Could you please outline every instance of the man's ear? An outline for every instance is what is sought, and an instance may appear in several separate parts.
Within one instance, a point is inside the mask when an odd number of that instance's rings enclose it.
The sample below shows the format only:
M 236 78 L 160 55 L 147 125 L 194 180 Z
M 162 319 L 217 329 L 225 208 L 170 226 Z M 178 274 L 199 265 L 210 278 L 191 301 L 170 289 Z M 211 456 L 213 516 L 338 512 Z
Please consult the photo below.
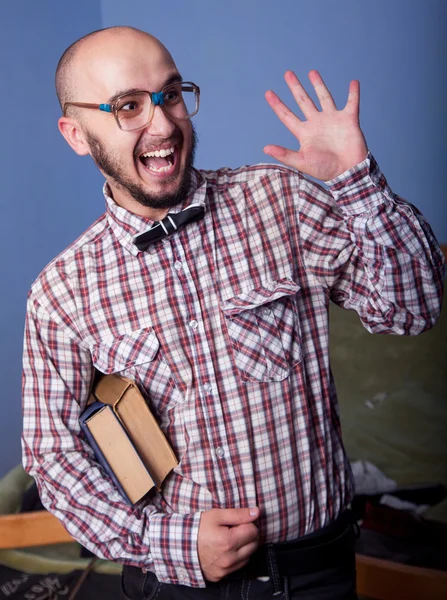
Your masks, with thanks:
M 59 130 L 67 142 L 76 153 L 81 156 L 84 156 L 90 153 L 88 145 L 81 127 L 76 119 L 64 116 L 58 120 L 58 126 Z

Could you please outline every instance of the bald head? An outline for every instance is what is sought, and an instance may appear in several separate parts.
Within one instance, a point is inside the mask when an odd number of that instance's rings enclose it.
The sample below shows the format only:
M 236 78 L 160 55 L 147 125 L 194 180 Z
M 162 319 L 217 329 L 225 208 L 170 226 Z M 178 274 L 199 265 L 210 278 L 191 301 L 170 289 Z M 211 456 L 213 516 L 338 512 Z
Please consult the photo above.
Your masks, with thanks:
M 55 81 L 57 96 L 62 109 L 66 101 L 86 101 L 82 96 L 83 88 L 89 85 L 89 79 L 104 75 L 104 70 L 109 71 L 112 61 L 120 61 L 123 54 L 131 53 L 133 48 L 140 46 L 145 46 L 149 52 L 153 50 L 163 55 L 165 61 L 171 62 L 174 68 L 175 64 L 171 56 L 163 44 L 155 37 L 141 30 L 127 26 L 117 26 L 94 31 L 81 38 L 68 47 L 61 57 L 56 70 Z
M 72 149 L 80 156 L 90 155 L 108 183 L 109 191 L 117 204 L 135 213 L 157 220 L 165 216 L 167 208 L 183 202 L 189 190 L 193 165 L 195 142 L 193 126 L 189 118 L 188 108 L 189 100 L 195 101 L 198 108 L 198 86 L 179 85 L 182 78 L 169 52 L 158 39 L 140 30 L 129 27 L 114 27 L 93 32 L 77 41 L 66 50 L 59 63 L 56 76 L 57 93 L 64 113 L 58 120 L 59 130 Z M 140 115 L 143 120 L 138 127 L 128 128 L 126 119 L 132 119 Z M 168 149 L 169 155 L 158 156 L 157 152 Z

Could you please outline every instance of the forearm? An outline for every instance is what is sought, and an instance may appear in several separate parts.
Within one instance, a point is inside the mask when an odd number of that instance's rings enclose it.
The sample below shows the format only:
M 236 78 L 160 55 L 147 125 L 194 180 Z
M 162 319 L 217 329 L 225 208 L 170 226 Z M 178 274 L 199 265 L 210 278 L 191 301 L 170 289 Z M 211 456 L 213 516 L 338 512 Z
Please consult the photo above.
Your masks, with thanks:
M 331 264 L 332 273 L 331 298 L 340 305 L 357 310 L 367 330 L 378 333 L 393 333 L 415 335 L 433 326 L 439 316 L 442 298 L 444 267 L 443 255 L 429 225 L 417 209 L 392 193 L 373 158 L 369 156 L 360 165 L 329 182 L 330 190 L 344 221 L 344 226 L 338 230 L 333 248 L 337 253 Z
M 96 555 L 106 559 L 153 570 L 161 581 L 192 586 L 204 585 L 197 552 L 197 541 L 200 513 L 188 515 L 164 514 L 152 503 L 141 502 L 133 507 L 127 504 L 95 459 L 92 451 L 81 436 L 79 418 L 89 394 L 93 370 L 90 353 L 79 345 L 60 324 L 55 322 L 37 303 L 30 303 L 26 323 L 23 369 L 23 401 L 24 419 L 22 443 L 24 468 L 36 479 L 43 505 L 58 517 L 73 537 Z
M 96 463 L 87 454 L 73 453 L 50 454 L 41 458 L 39 463 L 26 451 L 25 466 L 37 482 L 41 499 L 45 507 L 59 518 L 73 538 L 100 558 L 148 569 L 154 571 L 160 581 L 199 587 L 204 584 L 197 553 L 197 539 L 200 513 L 188 515 L 163 514 L 151 503 L 141 503 L 134 507 L 127 504 Z

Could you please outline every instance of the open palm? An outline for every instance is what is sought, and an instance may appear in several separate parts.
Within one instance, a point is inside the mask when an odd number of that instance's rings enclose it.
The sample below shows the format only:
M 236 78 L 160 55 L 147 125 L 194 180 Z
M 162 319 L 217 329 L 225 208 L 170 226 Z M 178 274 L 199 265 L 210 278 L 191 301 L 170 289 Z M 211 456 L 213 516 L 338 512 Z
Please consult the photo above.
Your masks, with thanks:
M 365 140 L 359 124 L 359 109 L 360 87 L 358 81 L 351 81 L 347 103 L 342 110 L 338 110 L 330 93 L 318 72 L 314 70 L 309 72 L 309 78 L 315 90 L 321 106 L 320 112 L 296 76 L 292 71 L 286 71 L 285 80 L 306 120 L 299 119 L 280 99 L 272 90 L 266 92 L 266 100 L 281 121 L 297 139 L 301 149 L 297 151 L 274 145 L 265 146 L 264 152 L 286 165 L 297 169 L 319 180 L 326 181 L 335 177 L 364 160 L 368 152 Z

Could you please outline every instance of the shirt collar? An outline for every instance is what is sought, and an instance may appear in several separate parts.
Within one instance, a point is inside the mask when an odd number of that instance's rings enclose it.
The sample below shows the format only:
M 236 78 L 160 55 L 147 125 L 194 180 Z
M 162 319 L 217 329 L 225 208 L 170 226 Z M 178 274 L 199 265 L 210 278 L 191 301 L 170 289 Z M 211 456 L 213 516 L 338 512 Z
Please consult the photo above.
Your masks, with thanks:
M 133 236 L 146 230 L 155 222 L 149 218 L 137 215 L 118 205 L 112 198 L 107 181 L 102 188 L 106 203 L 106 213 L 109 226 L 119 242 L 127 251 L 136 256 L 141 252 L 136 247 L 132 241 Z M 206 181 L 202 174 L 193 168 L 191 176 L 190 190 L 184 202 L 172 208 L 170 212 L 179 212 L 187 207 L 192 205 L 205 206 L 206 198 Z

